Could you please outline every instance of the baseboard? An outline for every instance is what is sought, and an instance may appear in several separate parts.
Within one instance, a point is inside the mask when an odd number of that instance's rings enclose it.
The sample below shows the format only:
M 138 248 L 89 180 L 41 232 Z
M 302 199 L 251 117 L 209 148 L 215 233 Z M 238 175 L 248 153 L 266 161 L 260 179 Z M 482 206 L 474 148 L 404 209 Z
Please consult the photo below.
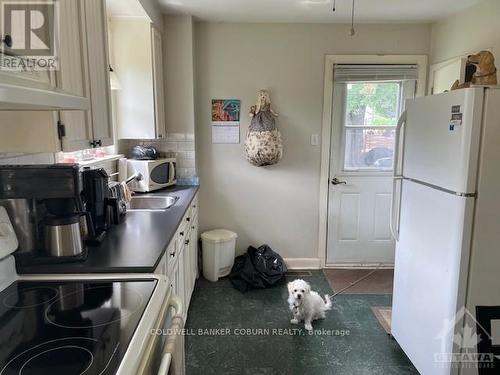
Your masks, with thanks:
M 383 269 L 394 269 L 394 264 L 392 263 L 341 263 L 337 264 L 327 264 L 324 269 L 376 269 L 374 268 Z
M 284 258 L 285 263 L 289 270 L 303 270 L 308 269 L 313 270 L 317 270 L 321 268 L 321 260 L 318 258 Z

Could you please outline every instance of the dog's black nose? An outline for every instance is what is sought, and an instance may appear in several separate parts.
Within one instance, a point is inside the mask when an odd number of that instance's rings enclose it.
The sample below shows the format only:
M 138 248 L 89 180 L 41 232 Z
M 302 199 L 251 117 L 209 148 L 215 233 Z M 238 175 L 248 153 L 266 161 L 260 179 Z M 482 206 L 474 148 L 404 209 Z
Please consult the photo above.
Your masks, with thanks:
M 467 58 L 469 58 L 474 55 L 468 55 Z
M 297 298 L 300 299 L 301 299 L 301 295 L 298 295 Z

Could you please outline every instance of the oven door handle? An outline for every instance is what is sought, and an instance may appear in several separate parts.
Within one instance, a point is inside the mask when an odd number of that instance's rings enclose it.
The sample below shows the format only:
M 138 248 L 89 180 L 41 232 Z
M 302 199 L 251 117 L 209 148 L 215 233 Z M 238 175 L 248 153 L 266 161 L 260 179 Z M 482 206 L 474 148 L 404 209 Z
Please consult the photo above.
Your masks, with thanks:
M 158 371 L 158 375 L 168 375 L 169 370 L 172 359 L 172 353 L 164 351 L 162 355 L 160 366 Z M 181 300 L 175 295 L 172 292 L 168 303 L 167 310 L 171 307 L 175 310 L 174 316 L 182 316 L 183 308 Z M 169 345 L 165 344 L 165 351 L 168 346 Z
M 169 370 L 172 356 L 171 353 L 165 353 L 162 358 L 160 366 L 158 373 L 158 375 L 168 375 Z

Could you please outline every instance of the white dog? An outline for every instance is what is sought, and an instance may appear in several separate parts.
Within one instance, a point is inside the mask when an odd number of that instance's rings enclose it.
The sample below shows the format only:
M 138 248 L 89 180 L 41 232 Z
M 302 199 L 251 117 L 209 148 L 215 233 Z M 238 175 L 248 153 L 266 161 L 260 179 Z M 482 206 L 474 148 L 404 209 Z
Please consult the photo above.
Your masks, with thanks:
M 324 295 L 324 301 L 317 292 L 311 290 L 310 285 L 305 281 L 301 279 L 298 279 L 288 283 L 288 288 L 289 294 L 288 301 L 293 317 L 290 322 L 293 324 L 297 324 L 304 320 L 306 330 L 312 330 L 312 321 L 325 318 L 325 311 L 330 310 L 332 305 L 329 295 Z

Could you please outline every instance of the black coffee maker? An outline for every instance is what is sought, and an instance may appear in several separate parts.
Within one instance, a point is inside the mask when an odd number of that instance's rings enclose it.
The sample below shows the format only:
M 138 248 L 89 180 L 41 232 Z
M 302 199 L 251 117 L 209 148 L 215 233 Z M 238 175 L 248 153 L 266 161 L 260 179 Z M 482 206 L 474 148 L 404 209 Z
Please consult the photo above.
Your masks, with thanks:
M 109 185 L 109 177 L 106 171 L 102 168 L 84 167 L 81 171 L 83 184 L 82 199 L 84 210 L 90 214 L 92 225 L 89 229 L 90 241 L 97 243 L 102 242 L 107 231 L 112 224 L 112 202 L 110 198 Z
M 29 244 L 29 248 L 24 249 L 20 247 L 20 252 L 31 257 L 51 262 L 56 261 L 73 261 L 85 259 L 86 255 L 86 249 L 84 244 L 86 235 L 85 228 L 91 226 L 91 217 L 85 212 L 81 196 L 83 187 L 78 165 L 24 165 L 0 166 L 0 199 L 4 200 L 10 208 L 14 221 L 14 226 L 21 245 Z M 17 220 L 24 216 L 27 220 Z

